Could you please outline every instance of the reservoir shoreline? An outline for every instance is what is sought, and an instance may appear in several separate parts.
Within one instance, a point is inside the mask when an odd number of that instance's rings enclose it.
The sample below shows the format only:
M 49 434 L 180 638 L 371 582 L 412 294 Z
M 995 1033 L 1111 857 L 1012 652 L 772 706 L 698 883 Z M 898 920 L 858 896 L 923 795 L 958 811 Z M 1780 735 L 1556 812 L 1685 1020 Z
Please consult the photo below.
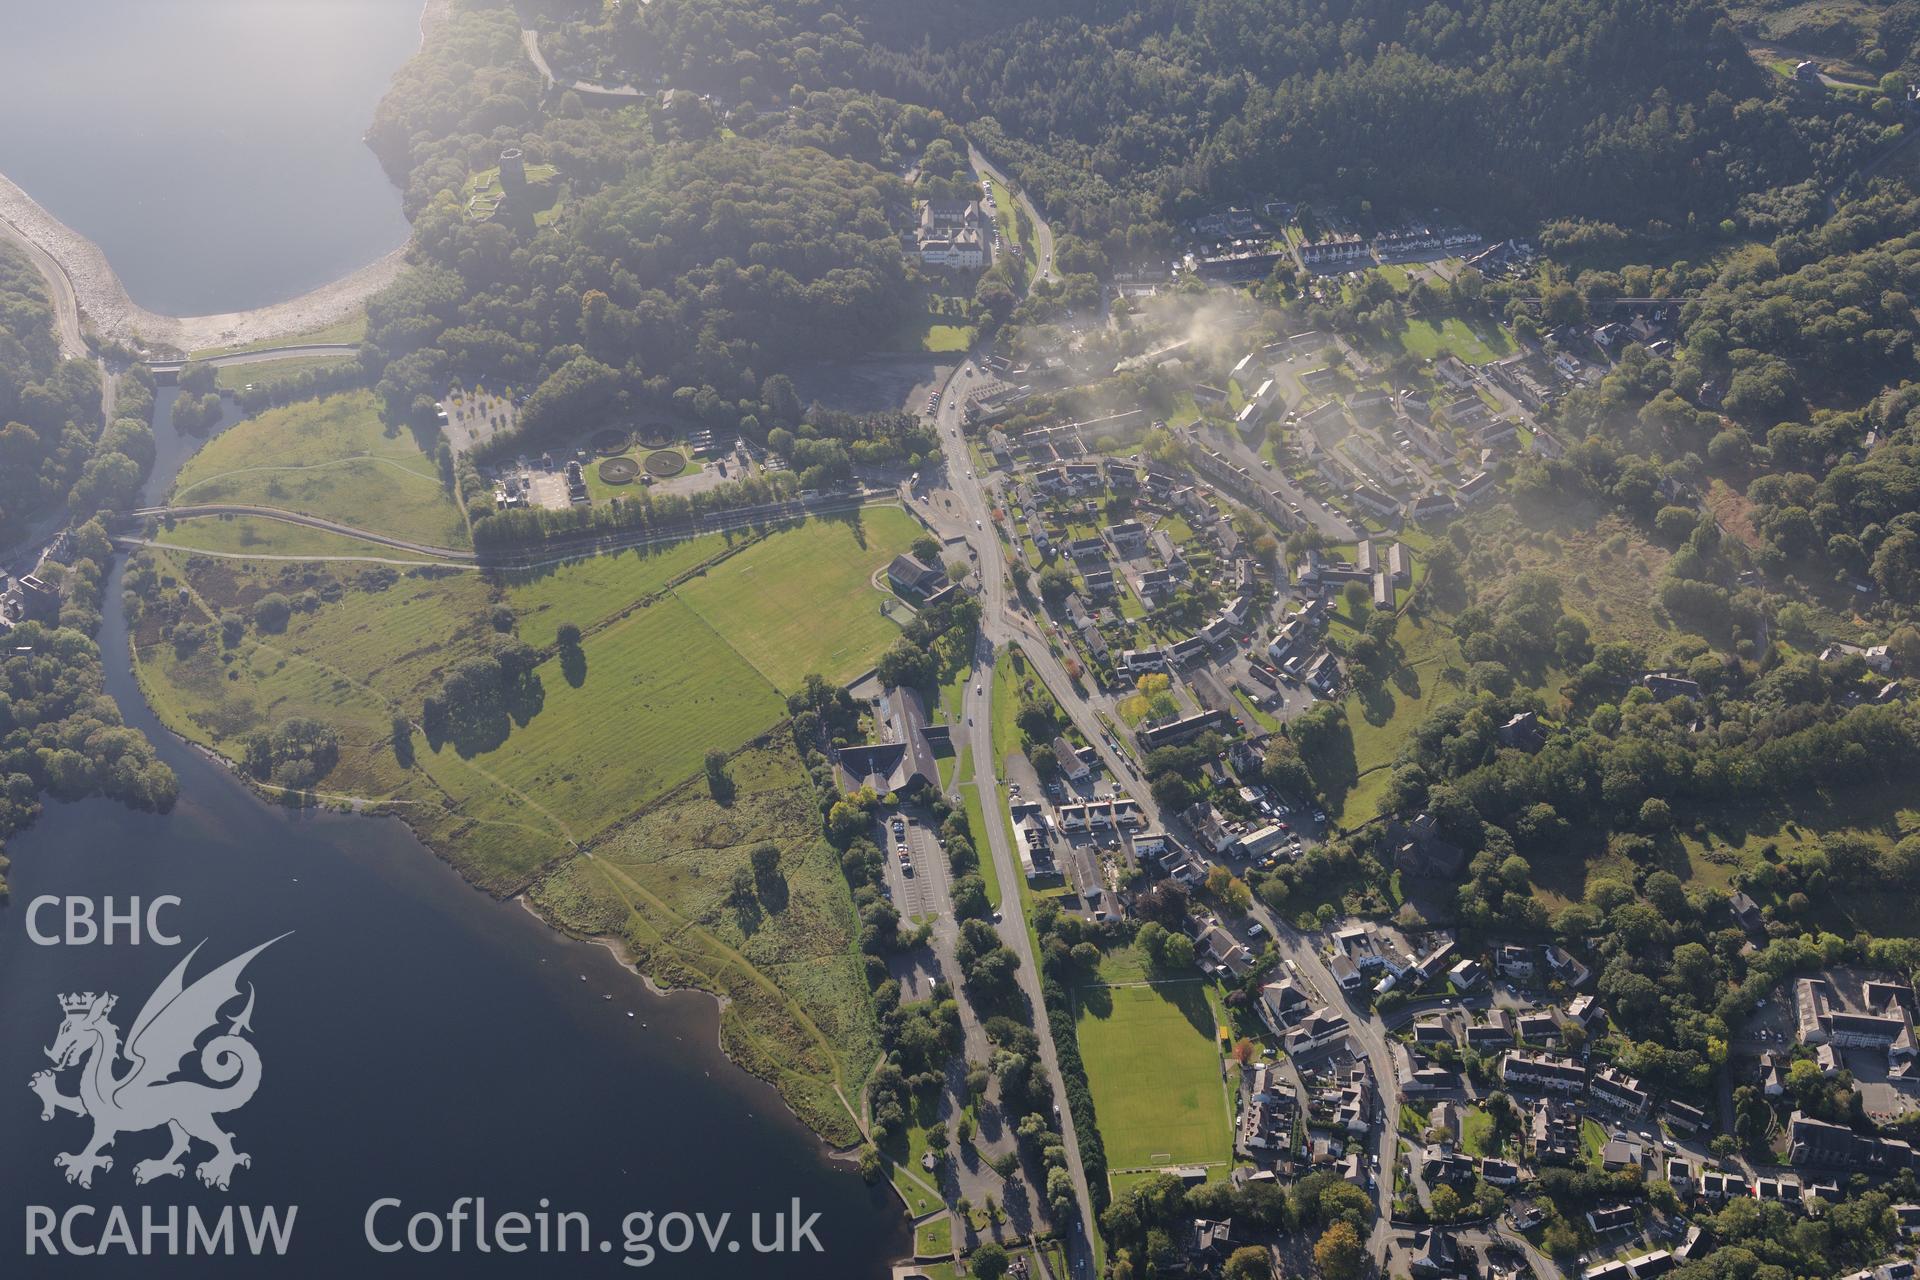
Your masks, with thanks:
M 53 296 L 63 354 L 69 357 L 85 356 L 85 335 L 138 347 L 172 349 L 184 353 L 210 348 L 259 343 L 311 331 L 349 318 L 373 295 L 397 278 L 406 265 L 406 244 L 341 277 L 294 297 L 251 309 L 192 316 L 164 315 L 135 303 L 100 245 L 59 219 L 4 173 L 0 173 L 0 238 L 21 248 L 38 266 Z M 421 42 L 449 15 L 451 0 L 425 0 L 419 19 Z
M 302 1250 L 274 1271 L 291 1277 L 446 1273 L 362 1253 L 358 1215 L 374 1193 L 435 1205 L 479 1192 L 506 1204 L 566 1204 L 611 1225 L 629 1211 L 712 1206 L 770 1215 L 791 1205 L 821 1210 L 829 1255 L 756 1259 L 755 1279 L 877 1276 L 912 1247 L 907 1217 L 890 1186 L 867 1186 L 842 1152 L 805 1124 L 772 1084 L 736 1063 L 723 1046 L 724 998 L 696 988 L 665 988 L 639 969 L 620 940 L 565 931 L 525 900 L 498 899 L 470 882 L 391 805 L 328 803 L 301 810 L 277 805 L 227 760 L 165 723 L 141 673 L 120 606 L 124 560 L 110 571 L 100 640 L 107 693 L 182 780 L 172 814 L 137 813 L 98 799 L 54 806 L 14 846 L 17 897 L 182 897 L 183 934 L 229 949 L 277 932 L 293 936 L 263 968 L 260 1043 L 274 1074 L 242 1126 L 262 1158 L 247 1171 L 246 1196 L 303 1207 Z M 346 318 L 405 269 L 406 245 L 297 297 L 250 309 L 191 316 L 163 314 L 135 302 L 103 249 L 0 173 L 0 239 L 22 246 L 48 283 L 62 352 L 87 358 L 89 340 L 193 351 L 287 338 Z M 158 979 L 140 953 L 48 950 L 24 942 L 21 910 L 0 911 L 0 1016 L 40 1032 L 57 991 L 112 988 L 132 1000 Z M 5 1162 L 0 1200 L 67 1208 L 91 1197 L 61 1180 L 48 1157 L 73 1137 L 24 1106 L 0 1110 L 0 1147 L 33 1157 Z M 170 417 L 177 392 L 161 390 L 154 424 L 160 450 L 147 489 L 164 493 L 180 463 L 210 437 L 177 432 Z M 131 1205 L 161 1208 L 200 1193 L 189 1183 L 134 1187 L 124 1167 L 107 1186 Z M 21 1080 L 44 1064 L 43 1037 L 23 1035 L 0 1047 L 0 1078 Z M 150 1262 L 49 1263 L 42 1275 L 148 1275 Z M 659 1275 L 729 1275 L 727 1261 L 661 1260 Z M 509 1258 L 467 1259 L 462 1275 L 524 1274 Z M 422 41 L 449 10 L 449 0 L 427 0 L 419 16 Z M 0 1254 L 21 1254 L 18 1212 L 0 1226 Z M 207 1275 L 258 1274 L 241 1259 L 209 1260 Z M 546 1274 L 585 1274 L 589 1263 L 559 1259 Z
M 99 636 L 106 692 L 181 779 L 180 799 L 171 815 L 137 812 L 99 798 L 54 806 L 13 847 L 19 903 L 40 895 L 182 899 L 181 935 L 226 950 L 282 933 L 292 936 L 263 969 L 259 1044 L 274 1073 L 241 1127 L 260 1159 L 246 1171 L 246 1196 L 301 1208 L 301 1248 L 273 1270 L 290 1278 L 440 1274 L 420 1259 L 369 1257 L 360 1238 L 360 1217 L 375 1194 L 428 1206 L 482 1193 L 492 1204 L 529 1205 L 547 1199 L 613 1226 L 628 1212 L 717 1207 L 770 1216 L 798 1199 L 820 1218 L 827 1253 L 755 1258 L 754 1280 L 877 1277 L 912 1248 L 908 1220 L 891 1186 L 867 1186 L 846 1157 L 803 1123 L 772 1084 L 741 1068 L 724 1050 L 724 1001 L 696 988 L 666 989 L 636 969 L 617 941 L 560 930 L 523 899 L 499 899 L 475 886 L 411 832 L 400 810 L 276 806 L 227 762 L 165 724 L 147 693 L 124 612 L 109 607 Z M 108 990 L 131 999 L 149 988 L 172 958 L 104 948 L 77 950 L 26 945 L 21 911 L 0 911 L 0 1018 L 40 1030 L 59 990 Z M 73 1135 L 25 1105 L 0 1109 L 0 1147 L 35 1156 L 3 1163 L 0 1200 L 65 1208 L 94 1194 L 66 1184 L 47 1156 Z M 205 437 L 178 432 L 170 417 L 178 392 L 163 388 L 155 409 L 159 452 L 148 490 L 162 490 Z M 44 1063 L 43 1037 L 26 1034 L 0 1045 L 0 1079 L 25 1078 Z M 49 1263 L 44 1275 L 139 1276 L 151 1259 Z M 165 1181 L 137 1188 L 113 1170 L 112 1195 L 159 1207 L 196 1193 Z M 744 1275 L 725 1260 L 687 1255 L 654 1268 L 670 1276 Z M 514 1258 L 467 1258 L 461 1275 L 521 1275 Z M 604 1264 L 554 1257 L 546 1274 L 604 1274 Z M 208 1259 L 208 1276 L 258 1274 L 256 1262 Z M 0 1222 L 0 1255 L 21 1252 L 18 1214 Z M 125 565 L 117 563 L 104 586 L 108 601 L 119 601 Z
M 277 788 L 258 782 L 212 746 L 188 735 L 161 715 L 136 647 L 129 644 L 125 651 L 103 652 L 103 658 L 115 666 L 122 662 L 148 724 L 149 737 L 158 732 L 212 767 L 264 809 L 372 820 L 392 819 L 403 830 L 412 849 L 444 867 L 466 888 L 487 900 L 515 905 L 555 937 L 604 949 L 624 973 L 656 997 L 697 997 L 711 1002 L 716 1014 L 713 1046 L 729 1069 L 768 1088 L 791 1122 L 807 1131 L 822 1158 L 844 1167 L 856 1163 L 860 1144 L 842 1145 L 807 1123 L 767 1075 L 728 1050 L 723 1019 L 729 1002 L 722 993 L 699 986 L 664 982 L 648 971 L 620 934 L 590 933 L 568 927 L 540 907 L 525 890 L 500 898 L 469 878 L 454 858 L 417 826 L 410 802 L 322 792 L 310 793 L 310 803 L 288 807 Z M 204 434 L 181 432 L 172 423 L 172 407 L 180 393 L 163 388 L 154 424 L 161 449 L 141 495 L 144 503 L 160 503 L 173 489 L 180 471 L 199 449 L 246 418 L 229 400 L 218 422 Z M 857 1100 L 840 1093 L 840 1100 L 863 1135 L 867 1128 Z M 690 778 L 652 803 L 661 804 L 697 781 Z M 904 1216 L 908 1207 L 888 1190 L 887 1198 Z

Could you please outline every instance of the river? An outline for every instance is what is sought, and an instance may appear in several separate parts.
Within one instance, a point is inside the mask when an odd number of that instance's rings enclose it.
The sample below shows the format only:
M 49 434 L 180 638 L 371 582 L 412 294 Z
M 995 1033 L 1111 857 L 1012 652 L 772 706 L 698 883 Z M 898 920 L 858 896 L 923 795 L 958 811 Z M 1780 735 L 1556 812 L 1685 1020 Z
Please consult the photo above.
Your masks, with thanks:
M 361 139 L 394 72 L 418 47 L 421 0 L 60 0 L 7 5 L 0 65 L 0 170 L 60 219 L 100 246 L 136 303 L 164 315 L 234 312 L 287 299 L 341 277 L 405 243 L 409 230 L 398 193 Z
M 149 1258 L 26 1259 L 28 1207 L 153 1206 L 299 1206 L 290 1250 L 270 1265 L 246 1257 L 192 1262 L 191 1274 L 219 1276 L 575 1276 L 624 1274 L 622 1218 L 631 1211 L 728 1213 L 743 1256 L 657 1253 L 641 1275 L 853 1279 L 876 1276 L 910 1247 L 896 1200 L 829 1155 L 769 1088 L 731 1066 L 717 1048 L 717 1005 L 700 994 L 653 995 L 602 947 L 561 938 L 518 907 L 473 891 L 394 820 L 289 811 L 262 803 L 225 770 L 163 731 L 132 678 L 122 611 L 110 607 L 101 639 L 110 694 L 180 776 L 181 800 L 171 815 L 133 813 L 103 799 L 54 806 L 13 845 L 13 903 L 0 911 L 0 1245 L 0 1274 L 156 1277 L 188 1273 L 186 1261 Z M 263 1067 L 258 1095 L 221 1121 L 252 1160 L 224 1194 L 193 1181 L 191 1154 L 187 1177 L 133 1186 L 133 1164 L 163 1154 L 163 1131 L 124 1134 L 90 1192 L 68 1185 L 52 1159 L 83 1144 L 87 1123 L 66 1113 L 44 1124 L 27 1085 L 61 1024 L 61 993 L 112 991 L 122 1002 L 111 1019 L 126 1033 L 147 996 L 195 942 L 206 941 L 189 977 L 282 934 L 245 972 L 257 999 L 250 1019 Z M 377 1253 L 363 1239 L 363 1220 L 374 1201 L 393 1196 L 407 1207 L 377 1220 L 383 1242 L 400 1238 L 405 1212 L 445 1212 L 462 1196 L 486 1197 L 490 1218 L 510 1211 L 583 1210 L 611 1252 L 564 1256 Z M 182 899 L 161 921 L 183 945 L 37 945 L 27 936 L 27 904 L 38 897 Z M 825 1253 L 788 1256 L 753 1253 L 747 1215 L 786 1213 L 797 1197 Z M 163 494 L 194 443 L 172 431 L 168 390 L 157 423 L 161 457 L 148 495 Z M 119 600 L 119 568 L 106 593 Z

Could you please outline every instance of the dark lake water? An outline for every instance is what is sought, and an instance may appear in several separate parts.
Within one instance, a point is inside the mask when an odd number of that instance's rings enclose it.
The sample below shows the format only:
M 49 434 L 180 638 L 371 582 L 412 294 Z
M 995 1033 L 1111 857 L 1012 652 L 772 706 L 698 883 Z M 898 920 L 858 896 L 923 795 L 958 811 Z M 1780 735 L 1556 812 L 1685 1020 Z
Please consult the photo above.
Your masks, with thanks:
M 63 221 L 100 244 L 136 302 L 166 314 L 200 314 L 249 308 L 293 297 L 362 266 L 406 242 L 400 197 L 361 138 L 394 71 L 417 49 L 421 0 L 20 0 L 7 4 L 0 46 L 0 170 Z
M 170 816 L 132 813 L 102 800 L 54 807 L 12 847 L 14 899 L 0 917 L 0 1276 L 528 1276 L 875 1277 L 909 1245 L 896 1202 L 827 1155 L 768 1088 L 729 1065 L 716 1047 L 717 1007 L 701 995 L 652 996 L 602 948 L 557 937 L 520 908 L 471 890 L 394 821 L 288 812 L 262 804 L 221 769 L 162 731 L 131 678 L 120 611 L 111 608 L 102 638 L 109 692 L 179 774 L 182 800 Z M 114 1020 L 122 1030 L 187 947 L 36 946 L 26 934 L 26 905 L 40 894 L 91 898 L 176 895 L 184 902 L 167 920 L 189 945 L 205 938 L 193 975 L 289 930 L 246 971 L 258 995 L 252 1025 L 263 1068 L 258 1095 L 222 1122 L 253 1159 L 224 1194 L 187 1178 L 134 1187 L 133 1163 L 163 1153 L 161 1132 L 124 1135 L 89 1193 L 67 1184 L 52 1157 L 80 1149 L 89 1125 L 69 1114 L 44 1124 L 27 1085 L 59 1028 L 61 992 L 112 991 L 122 999 Z M 299 1206 L 292 1246 L 284 1260 L 25 1259 L 26 1207 L 113 1206 Z M 443 1214 L 461 1196 L 485 1196 L 490 1211 L 583 1210 L 614 1251 L 583 1256 L 378 1255 L 363 1242 L 363 1216 L 380 1197 Z M 660 1254 L 644 1270 L 622 1266 L 621 1219 L 632 1210 L 732 1212 L 735 1235 L 747 1241 L 746 1215 L 786 1212 L 795 1196 L 817 1220 L 823 1255 Z M 168 422 L 163 393 L 158 494 L 188 451 Z

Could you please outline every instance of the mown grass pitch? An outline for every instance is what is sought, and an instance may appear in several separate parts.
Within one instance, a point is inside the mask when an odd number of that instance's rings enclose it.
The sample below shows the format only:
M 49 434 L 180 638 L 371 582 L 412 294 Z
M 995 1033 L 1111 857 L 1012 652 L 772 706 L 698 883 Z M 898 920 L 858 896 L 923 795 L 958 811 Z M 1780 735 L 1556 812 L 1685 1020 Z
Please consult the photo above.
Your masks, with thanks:
M 1484 364 L 1500 358 L 1513 350 L 1512 342 L 1503 331 L 1492 327 L 1476 329 L 1457 317 L 1446 317 L 1437 324 L 1425 319 L 1411 319 L 1401 337 L 1401 344 L 1411 354 L 1422 359 L 1432 359 L 1443 349 L 1449 350 L 1467 364 Z
M 1093 1095 L 1096 1117 L 1110 1166 L 1115 1171 L 1175 1164 L 1220 1164 L 1232 1160 L 1232 1129 L 1215 1032 L 1219 1019 L 1202 982 L 1182 981 L 1114 987 L 1085 986 L 1077 992 L 1077 1036 Z

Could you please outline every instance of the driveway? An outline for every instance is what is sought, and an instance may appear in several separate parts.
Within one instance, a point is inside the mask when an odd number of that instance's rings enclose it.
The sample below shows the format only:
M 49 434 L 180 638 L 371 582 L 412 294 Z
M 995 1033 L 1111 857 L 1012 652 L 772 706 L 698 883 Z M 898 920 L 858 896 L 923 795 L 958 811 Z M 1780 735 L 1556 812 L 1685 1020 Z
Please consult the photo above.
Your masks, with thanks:
M 1033 227 L 1033 249 L 1036 280 L 1043 278 L 1057 280 L 1059 276 L 1054 260 L 1054 238 L 1050 227 L 1026 194 L 1024 188 L 1017 188 L 1016 193 L 1018 204 L 1027 215 Z M 1004 189 L 1015 189 L 1013 184 L 980 152 L 969 144 L 969 160 L 976 172 L 989 176 Z

